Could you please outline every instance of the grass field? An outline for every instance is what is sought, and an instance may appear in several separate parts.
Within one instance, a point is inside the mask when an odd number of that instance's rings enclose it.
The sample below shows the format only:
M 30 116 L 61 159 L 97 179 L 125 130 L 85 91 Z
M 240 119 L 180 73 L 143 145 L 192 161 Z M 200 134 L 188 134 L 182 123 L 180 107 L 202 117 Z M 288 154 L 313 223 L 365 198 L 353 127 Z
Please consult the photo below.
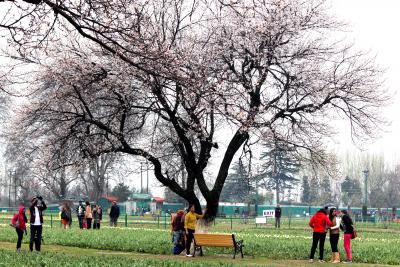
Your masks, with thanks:
M 81 250 L 96 250 L 106 252 L 110 254 L 98 254 L 93 262 L 102 262 L 101 266 L 107 266 L 110 262 L 124 266 L 126 258 L 139 253 L 141 256 L 136 256 L 134 266 L 153 266 L 169 266 L 171 265 L 160 265 L 156 257 L 165 257 L 159 260 L 164 264 L 172 261 L 171 266 L 180 265 L 185 266 L 187 258 L 170 256 L 172 247 L 169 230 L 165 229 L 146 228 L 142 227 L 114 228 L 103 227 L 100 231 L 72 229 L 66 231 L 57 227 L 51 228 L 47 225 L 44 229 L 44 243 L 43 250 L 47 254 L 34 256 L 50 262 L 44 266 L 51 266 L 51 262 L 62 262 L 59 258 L 60 251 L 52 251 L 53 247 L 61 246 Z M 239 239 L 244 239 L 244 246 L 245 260 L 228 261 L 232 250 L 216 248 L 205 248 L 205 258 L 196 257 L 196 263 L 205 266 L 220 265 L 222 260 L 230 266 L 234 264 L 245 265 L 262 265 L 270 263 L 275 266 L 293 261 L 290 265 L 306 264 L 311 244 L 311 230 L 303 223 L 298 222 L 290 227 L 277 230 L 270 226 L 258 227 L 248 224 L 233 231 L 221 231 L 217 224 L 211 227 L 210 231 L 235 233 Z M 375 227 L 363 227 L 357 224 L 359 237 L 352 242 L 353 250 L 353 258 L 355 262 L 367 264 L 381 264 L 400 265 L 400 231 L 396 229 L 382 229 Z M 0 256 L 12 265 L 13 261 L 8 255 L 14 255 L 11 251 L 15 245 L 16 237 L 15 230 L 3 223 L 0 227 L 0 242 L 8 245 L 9 250 L 3 252 L 5 256 Z M 77 261 L 88 262 L 94 255 L 80 255 Z M 327 239 L 325 251 L 325 259 L 328 260 L 330 253 L 329 241 Z M 341 239 L 340 244 L 340 251 L 343 259 L 343 248 Z M 113 258 L 114 253 L 123 253 L 118 255 L 118 260 Z M 29 238 L 29 234 L 24 240 L 25 245 Z M 150 255 L 147 260 L 143 255 Z M 104 262 L 98 259 L 104 257 Z M 33 261 L 40 261 L 36 257 Z M 144 263 L 140 260 L 150 261 Z
M 15 244 L 7 242 L 0 242 L 0 257 L 2 260 L 0 266 L 14 267 L 21 266 L 136 266 L 140 267 L 149 266 L 187 267 L 192 266 L 196 267 L 205 266 L 219 266 L 223 267 L 240 266 L 274 266 L 278 267 L 289 266 L 339 266 L 335 264 L 326 263 L 322 264 L 316 263 L 311 264 L 306 260 L 292 260 L 288 259 L 274 260 L 262 257 L 246 257 L 243 259 L 231 259 L 228 255 L 222 254 L 210 255 L 203 257 L 187 258 L 183 256 L 161 255 L 157 255 L 141 253 L 112 251 L 91 249 L 85 249 L 74 247 L 51 245 L 46 245 L 44 250 L 40 253 L 35 252 L 31 253 L 27 252 L 27 246 L 25 243 L 22 248 L 24 252 L 17 254 L 13 251 L 15 248 Z M 389 265 L 355 263 L 351 266 L 390 267 Z

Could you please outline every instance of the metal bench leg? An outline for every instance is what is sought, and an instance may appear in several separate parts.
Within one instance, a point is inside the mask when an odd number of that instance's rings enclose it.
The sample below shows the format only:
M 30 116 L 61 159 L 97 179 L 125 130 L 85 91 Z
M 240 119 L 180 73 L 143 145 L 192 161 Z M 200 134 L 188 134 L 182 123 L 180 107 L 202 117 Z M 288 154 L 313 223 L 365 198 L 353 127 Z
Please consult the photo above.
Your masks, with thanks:
M 243 240 L 239 240 L 241 241 L 236 242 L 236 247 L 235 252 L 237 249 L 239 253 L 240 250 L 241 258 L 243 258 L 243 245 L 244 247 L 243 243 Z
M 236 245 L 234 248 L 233 258 L 234 260 L 237 252 L 237 250 Z

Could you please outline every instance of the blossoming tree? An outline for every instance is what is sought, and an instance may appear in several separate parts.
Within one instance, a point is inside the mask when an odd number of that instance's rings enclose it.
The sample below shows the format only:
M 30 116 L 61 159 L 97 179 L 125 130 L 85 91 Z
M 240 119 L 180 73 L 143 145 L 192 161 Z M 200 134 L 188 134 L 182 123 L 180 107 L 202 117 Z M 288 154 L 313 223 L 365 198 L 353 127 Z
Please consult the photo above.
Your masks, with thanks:
M 282 140 L 310 153 L 321 151 L 324 137 L 330 136 L 335 132 L 330 122 L 337 118 L 348 118 L 353 135 L 372 135 L 380 121 L 378 109 L 388 99 L 380 83 L 380 72 L 372 59 L 336 38 L 334 33 L 344 25 L 328 14 L 324 1 L 258 0 L 227 1 L 223 0 L 125 0 L 103 1 L 93 0 L 71 1 L 42 0 L 38 1 L 17 1 L 0 3 L 9 8 L 1 24 L 15 46 L 16 52 L 23 58 L 40 58 L 41 72 L 33 89 L 31 102 L 15 123 L 15 139 L 33 135 L 41 147 L 58 145 L 59 149 L 74 152 L 83 158 L 107 153 L 123 153 L 144 158 L 153 165 L 154 174 L 160 183 L 199 208 L 200 204 L 194 190 L 196 183 L 207 204 L 207 215 L 211 218 L 217 214 L 219 197 L 233 158 L 245 143 L 254 140 Z M 205 171 L 216 152 L 222 154 L 218 171 L 210 184 L 206 182 Z M 183 161 L 186 179 L 184 187 L 171 175 Z

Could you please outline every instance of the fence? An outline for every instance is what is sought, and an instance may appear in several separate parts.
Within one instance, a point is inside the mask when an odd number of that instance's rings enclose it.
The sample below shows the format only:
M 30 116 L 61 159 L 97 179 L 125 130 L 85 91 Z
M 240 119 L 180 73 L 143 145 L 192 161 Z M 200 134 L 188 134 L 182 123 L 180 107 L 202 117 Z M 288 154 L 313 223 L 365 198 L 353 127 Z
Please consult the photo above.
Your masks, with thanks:
M 229 216 L 227 217 L 216 217 L 212 224 L 211 229 L 218 231 L 240 231 L 248 229 L 253 229 L 274 228 L 274 218 L 267 218 L 266 224 L 256 224 L 255 217 L 245 216 Z M 119 217 L 118 224 L 119 227 L 147 228 L 170 229 L 171 215 L 161 216 L 149 216 L 128 215 L 124 214 Z M 382 219 L 377 218 L 373 221 L 359 220 L 353 220 L 358 229 L 363 228 L 400 229 L 400 221 L 394 221 L 387 218 Z M 281 219 L 281 229 L 309 229 L 308 222 L 311 217 L 287 216 L 283 216 Z M 58 214 L 52 213 L 46 213 L 44 216 L 44 225 L 48 227 L 61 227 L 61 221 Z M 2 212 L 0 215 L 0 224 L 9 224 L 13 215 L 13 212 Z M 103 216 L 102 226 L 109 226 L 109 221 L 108 216 Z M 72 226 L 77 227 L 78 223 L 77 216 L 73 217 Z

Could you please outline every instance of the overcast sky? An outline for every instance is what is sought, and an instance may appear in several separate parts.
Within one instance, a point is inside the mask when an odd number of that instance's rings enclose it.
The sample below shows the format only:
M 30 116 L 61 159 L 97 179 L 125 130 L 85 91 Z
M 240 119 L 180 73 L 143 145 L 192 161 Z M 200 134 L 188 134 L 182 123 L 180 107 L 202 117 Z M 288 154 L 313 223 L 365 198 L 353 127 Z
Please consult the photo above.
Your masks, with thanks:
M 376 55 L 377 63 L 386 70 L 385 78 L 386 82 L 386 87 L 395 95 L 392 101 L 392 105 L 387 107 L 383 107 L 382 112 L 391 124 L 381 133 L 381 137 L 371 144 L 366 145 L 367 152 L 382 153 L 390 163 L 400 162 L 400 110 L 399 106 L 400 102 L 400 37 L 398 28 L 400 24 L 400 0 L 331 0 L 332 10 L 338 17 L 348 22 L 350 31 L 347 38 L 354 41 L 356 47 L 366 50 L 371 51 L 372 55 Z M 347 130 L 344 130 L 338 139 L 340 142 L 338 149 L 344 150 L 348 148 L 357 149 L 351 146 L 351 141 Z
M 395 96 L 392 101 L 392 105 L 388 107 L 383 107 L 382 111 L 384 115 L 391 123 L 376 141 L 365 145 L 365 153 L 371 152 L 384 154 L 386 159 L 392 164 L 400 161 L 400 111 L 399 107 L 400 101 L 400 60 L 400 37 L 398 28 L 400 24 L 400 0 L 329 0 L 331 4 L 333 14 L 349 23 L 347 38 L 355 43 L 356 47 L 365 50 L 370 51 L 372 55 L 376 55 L 377 63 L 381 66 L 386 69 L 385 79 L 386 81 L 386 86 Z M 337 143 L 335 147 L 336 151 L 341 152 L 358 149 L 351 144 L 351 140 L 348 128 L 343 126 L 340 135 L 335 139 Z M 0 40 L 0 46 L 6 45 L 4 40 Z M 157 195 L 161 193 L 159 190 L 155 190 Z M 154 179 L 150 184 L 154 184 Z

